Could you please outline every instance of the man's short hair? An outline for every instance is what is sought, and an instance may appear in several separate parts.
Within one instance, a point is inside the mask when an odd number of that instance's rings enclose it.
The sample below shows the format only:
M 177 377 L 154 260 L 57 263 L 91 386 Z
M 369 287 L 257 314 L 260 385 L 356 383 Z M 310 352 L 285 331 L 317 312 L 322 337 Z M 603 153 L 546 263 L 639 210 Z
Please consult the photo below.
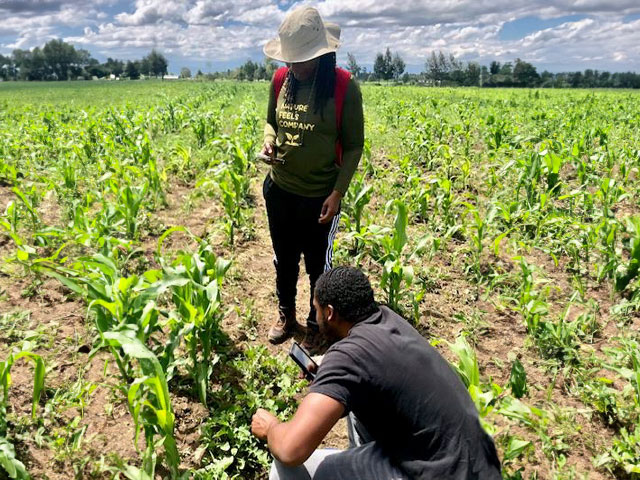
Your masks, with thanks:
M 374 299 L 374 294 L 368 279 L 360 270 L 352 267 L 340 266 L 327 271 L 320 276 L 316 284 L 314 294 L 320 306 L 332 305 L 342 318 L 351 323 L 356 323 L 366 318 L 376 312 L 378 307 Z

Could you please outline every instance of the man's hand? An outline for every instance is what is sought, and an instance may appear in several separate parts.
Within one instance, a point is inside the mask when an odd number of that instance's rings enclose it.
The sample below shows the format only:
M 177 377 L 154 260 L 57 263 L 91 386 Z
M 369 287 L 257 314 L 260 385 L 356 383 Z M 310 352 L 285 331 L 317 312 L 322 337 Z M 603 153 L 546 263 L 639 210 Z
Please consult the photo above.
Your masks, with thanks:
M 311 362 L 307 364 L 307 369 L 310 373 L 315 374 L 316 374 L 318 369 L 318 365 L 314 362 Z M 306 376 L 304 371 L 300 370 L 298 378 L 302 380 L 306 379 Z
M 342 195 L 339 191 L 335 190 L 326 198 L 323 204 L 320 217 L 319 216 L 318 223 L 325 224 L 331 221 L 338 211 L 340 206 Z
M 281 422 L 273 414 L 265 410 L 260 408 L 255 413 L 252 418 L 251 431 L 258 439 L 263 440 L 267 440 L 268 433 L 271 427 Z

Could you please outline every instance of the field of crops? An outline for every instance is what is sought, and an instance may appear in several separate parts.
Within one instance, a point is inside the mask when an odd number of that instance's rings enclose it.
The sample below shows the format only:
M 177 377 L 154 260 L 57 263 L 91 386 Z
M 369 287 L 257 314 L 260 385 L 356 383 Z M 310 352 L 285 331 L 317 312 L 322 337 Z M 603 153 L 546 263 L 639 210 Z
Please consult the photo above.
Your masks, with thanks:
M 268 84 L 128 82 L 126 83 L 0 84 L 0 477 L 51 479 L 86 478 L 155 478 L 238 479 L 265 478 L 270 456 L 249 432 L 250 417 L 258 406 L 289 416 L 305 387 L 282 347 L 268 346 L 265 334 L 275 314 L 274 271 L 260 184 L 268 168 L 252 160 L 260 144 Z M 360 167 L 343 202 L 341 228 L 335 244 L 335 263 L 361 266 L 371 277 L 379 300 L 402 312 L 448 358 L 467 386 L 487 430 L 495 436 L 507 479 L 640 478 L 640 94 L 631 92 L 441 89 L 363 86 L 367 141 Z M 345 447 L 344 425 L 339 423 L 326 442 Z

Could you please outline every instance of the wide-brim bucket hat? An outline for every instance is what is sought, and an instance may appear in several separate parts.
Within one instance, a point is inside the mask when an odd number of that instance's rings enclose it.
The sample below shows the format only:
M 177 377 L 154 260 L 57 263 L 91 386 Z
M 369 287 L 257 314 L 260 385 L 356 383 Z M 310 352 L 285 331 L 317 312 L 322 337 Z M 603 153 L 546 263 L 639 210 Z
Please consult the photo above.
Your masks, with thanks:
M 336 24 L 323 21 L 318 11 L 312 7 L 302 7 L 294 10 L 288 14 L 280 26 L 277 37 L 268 41 L 263 48 L 265 55 L 275 60 L 287 63 L 295 63 L 304 62 L 318 57 L 327 53 L 335 52 L 340 44 L 340 27 Z

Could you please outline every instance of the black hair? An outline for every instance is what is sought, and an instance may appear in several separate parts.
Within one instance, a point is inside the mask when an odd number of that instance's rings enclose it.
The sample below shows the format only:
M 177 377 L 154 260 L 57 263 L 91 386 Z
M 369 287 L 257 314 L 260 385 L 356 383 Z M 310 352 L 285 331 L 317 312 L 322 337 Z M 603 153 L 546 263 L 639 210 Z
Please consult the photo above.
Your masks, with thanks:
M 320 306 L 332 305 L 342 318 L 351 323 L 356 323 L 365 319 L 377 311 L 378 307 L 375 301 L 373 290 L 367 277 L 357 268 L 342 266 L 329 270 L 321 275 L 317 281 L 314 292 L 315 297 Z
M 335 51 L 324 55 L 320 56 L 315 75 L 314 109 L 314 113 L 320 112 L 321 117 L 323 117 L 324 107 L 328 99 L 332 98 L 334 94 L 336 78 L 335 72 L 336 64 L 336 56 Z M 286 86 L 284 101 L 290 105 L 294 105 L 299 83 L 295 78 L 290 68 L 284 83 Z

